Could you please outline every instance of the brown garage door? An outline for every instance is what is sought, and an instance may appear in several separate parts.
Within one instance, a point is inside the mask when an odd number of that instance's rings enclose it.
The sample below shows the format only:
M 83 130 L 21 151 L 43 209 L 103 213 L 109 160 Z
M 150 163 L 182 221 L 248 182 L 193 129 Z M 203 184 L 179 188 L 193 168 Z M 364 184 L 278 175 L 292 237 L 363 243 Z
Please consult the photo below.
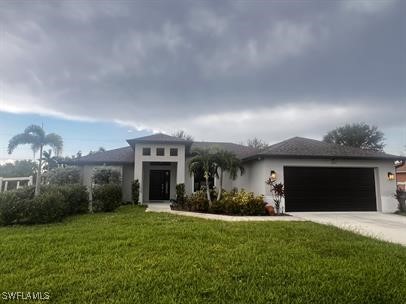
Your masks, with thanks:
M 374 170 L 373 168 L 355 168 L 309 167 L 284 167 L 285 199 L 285 207 L 287 212 L 300 211 L 376 211 L 376 200 Z

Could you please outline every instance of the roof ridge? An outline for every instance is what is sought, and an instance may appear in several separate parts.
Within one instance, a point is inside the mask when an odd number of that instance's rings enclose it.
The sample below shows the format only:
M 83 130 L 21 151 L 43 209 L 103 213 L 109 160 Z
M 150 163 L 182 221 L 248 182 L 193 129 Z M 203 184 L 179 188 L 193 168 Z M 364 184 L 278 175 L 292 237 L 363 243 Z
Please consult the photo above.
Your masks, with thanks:
M 343 157 L 347 156 L 356 157 L 398 157 L 397 155 L 389 154 L 384 151 L 378 151 L 370 149 L 365 149 L 332 143 L 328 143 L 323 141 L 310 138 L 300 137 L 296 136 L 274 144 L 264 151 L 259 154 L 264 155 L 294 155 L 299 156 L 303 155 L 312 156 L 320 156 Z

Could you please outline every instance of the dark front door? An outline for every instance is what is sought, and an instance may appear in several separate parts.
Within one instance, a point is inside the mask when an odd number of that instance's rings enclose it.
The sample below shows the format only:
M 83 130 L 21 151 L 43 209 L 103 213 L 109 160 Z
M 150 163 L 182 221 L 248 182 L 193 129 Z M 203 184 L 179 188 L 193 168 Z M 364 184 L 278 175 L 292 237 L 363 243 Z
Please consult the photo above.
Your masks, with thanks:
M 168 170 L 151 170 L 150 173 L 149 197 L 150 200 L 169 200 L 170 192 L 170 171 Z
M 285 205 L 286 211 L 376 211 L 376 200 L 374 170 L 373 168 L 354 168 L 320 167 L 284 167 L 285 196 Z

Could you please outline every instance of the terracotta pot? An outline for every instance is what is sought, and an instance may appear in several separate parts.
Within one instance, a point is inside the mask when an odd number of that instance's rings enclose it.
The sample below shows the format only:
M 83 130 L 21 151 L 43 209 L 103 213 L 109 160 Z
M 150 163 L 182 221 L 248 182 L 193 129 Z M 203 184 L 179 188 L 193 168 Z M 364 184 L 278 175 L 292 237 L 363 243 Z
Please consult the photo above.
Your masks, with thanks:
M 275 208 L 270 204 L 269 204 L 265 206 L 266 211 L 268 215 L 272 216 L 276 215 Z

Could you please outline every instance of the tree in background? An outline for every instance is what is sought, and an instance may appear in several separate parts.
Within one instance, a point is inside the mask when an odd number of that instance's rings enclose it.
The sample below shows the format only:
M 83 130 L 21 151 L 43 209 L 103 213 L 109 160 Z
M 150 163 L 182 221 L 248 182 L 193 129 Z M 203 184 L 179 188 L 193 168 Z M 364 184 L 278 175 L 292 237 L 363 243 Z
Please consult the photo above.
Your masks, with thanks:
M 192 141 L 194 140 L 193 136 L 192 136 L 188 134 L 183 130 L 180 130 L 172 134 L 172 136 L 180 138 L 188 141 Z
M 0 165 L 0 176 L 3 177 L 25 177 L 34 175 L 36 173 L 37 165 L 34 161 L 30 160 L 18 160 L 13 163 L 7 163 L 3 165 Z
M 329 132 L 324 136 L 323 141 L 328 143 L 332 143 L 341 145 L 373 150 L 378 151 L 383 151 L 384 143 L 384 136 L 383 132 L 379 131 L 376 126 L 370 126 L 365 123 L 356 123 L 352 124 L 346 124 L 345 126 L 339 127 Z
M 266 150 L 269 146 L 266 142 L 261 139 L 255 137 L 253 138 L 248 140 L 247 142 L 247 146 L 254 148 L 258 150 L 262 151 Z
M 40 151 L 40 156 L 37 169 L 37 175 L 35 189 L 35 196 L 39 195 L 40 191 L 41 169 L 42 168 L 43 150 L 44 146 L 49 146 L 53 149 L 57 157 L 62 150 L 63 146 L 63 142 L 62 137 L 54 133 L 46 134 L 42 127 L 37 125 L 29 125 L 24 131 L 24 132 L 16 135 L 10 139 L 8 147 L 8 153 L 11 154 L 19 145 L 30 144 L 33 151 Z
M 96 151 L 94 151 L 90 150 L 88 155 L 90 155 L 101 152 L 105 152 L 107 150 L 103 147 L 98 147 L 100 148 Z M 80 152 L 79 150 L 78 154 Z M 80 154 L 80 156 L 79 159 L 81 156 Z

